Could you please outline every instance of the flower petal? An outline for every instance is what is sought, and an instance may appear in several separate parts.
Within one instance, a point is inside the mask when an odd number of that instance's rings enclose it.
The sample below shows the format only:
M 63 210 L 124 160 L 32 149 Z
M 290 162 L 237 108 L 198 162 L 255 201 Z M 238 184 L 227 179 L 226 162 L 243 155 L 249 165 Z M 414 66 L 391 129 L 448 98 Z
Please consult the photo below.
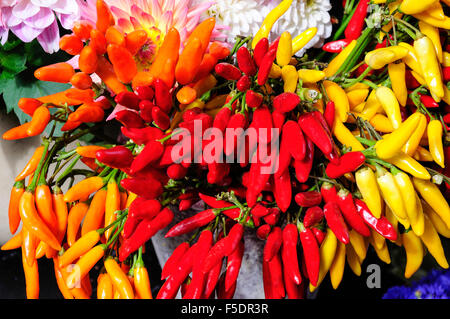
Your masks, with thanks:
M 53 53 L 59 50 L 59 42 L 60 38 L 58 24 L 56 20 L 55 20 L 51 26 L 45 29 L 45 31 L 41 33 L 38 37 L 38 41 L 41 45 L 45 52 L 49 53 Z
M 52 10 L 48 8 L 41 8 L 41 10 L 35 15 L 23 21 L 26 24 L 32 27 L 39 29 L 44 29 L 51 25 L 54 21 L 55 20 L 55 16 Z
M 41 8 L 39 6 L 35 6 L 35 5 L 28 1 L 20 1 L 19 3 L 15 5 L 12 9 L 12 14 L 16 17 L 22 20 L 24 20 L 33 16 L 37 14 Z
M 37 29 L 29 26 L 24 23 L 20 23 L 20 24 L 9 29 L 22 41 L 25 42 L 30 42 L 40 35 L 43 31 L 42 29 Z

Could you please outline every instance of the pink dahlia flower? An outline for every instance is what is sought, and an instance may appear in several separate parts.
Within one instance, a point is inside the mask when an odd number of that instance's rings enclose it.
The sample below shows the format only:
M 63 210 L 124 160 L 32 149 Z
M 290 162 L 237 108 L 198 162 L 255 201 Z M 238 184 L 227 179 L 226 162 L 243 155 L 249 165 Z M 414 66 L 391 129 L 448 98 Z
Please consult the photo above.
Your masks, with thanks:
M 2 0 L 0 3 L 0 39 L 2 46 L 7 40 L 9 31 L 16 35 L 22 42 L 30 42 L 37 38 L 38 42 L 47 53 L 52 53 L 59 50 L 59 42 L 60 38 L 58 20 L 63 28 L 67 29 L 71 29 L 74 21 L 78 20 L 80 16 L 80 11 L 77 3 L 72 0 Z

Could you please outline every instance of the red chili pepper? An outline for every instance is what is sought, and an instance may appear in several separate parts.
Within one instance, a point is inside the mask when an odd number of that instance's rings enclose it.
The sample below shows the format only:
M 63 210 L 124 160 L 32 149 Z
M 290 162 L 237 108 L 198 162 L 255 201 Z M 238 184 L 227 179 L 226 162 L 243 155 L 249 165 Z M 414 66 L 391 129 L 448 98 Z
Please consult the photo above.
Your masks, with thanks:
M 139 107 L 140 113 L 139 113 L 141 117 L 145 122 L 150 123 L 153 121 L 152 112 L 153 107 L 155 106 L 151 101 L 147 100 L 142 100 L 141 102 L 140 100 Z
M 365 20 L 367 13 L 368 7 L 370 0 L 361 0 L 358 4 L 355 11 L 344 32 L 345 38 L 351 40 L 357 39 L 361 34 L 365 24 Z
M 134 177 L 132 178 L 128 178 L 122 179 L 120 183 L 122 187 L 133 193 L 143 197 L 147 199 L 155 199 L 163 193 L 163 187 L 162 183 L 158 180 L 154 178 L 146 177 Z
M 162 207 L 159 201 L 152 199 L 149 200 L 141 197 L 137 197 L 129 206 L 129 216 L 133 218 L 140 219 L 152 219 L 161 211 Z
M 271 230 L 271 226 L 269 224 L 266 224 L 259 226 L 256 231 L 256 235 L 259 239 L 264 240 L 266 240 Z
M 289 92 L 285 92 L 276 96 L 273 100 L 273 106 L 275 110 L 281 113 L 286 113 L 291 111 L 297 107 L 300 104 L 301 100 L 299 96 L 297 94 Z
M 254 110 L 253 114 L 253 118 L 250 126 L 256 130 L 257 134 L 257 139 L 259 143 L 270 143 L 272 138 L 272 133 L 273 123 L 271 113 L 267 106 L 264 105 Z
M 243 240 L 241 240 L 236 248 L 232 254 L 228 257 L 227 262 L 227 266 L 225 276 L 225 291 L 230 291 L 237 282 L 237 280 L 241 266 L 244 253 L 244 249 L 245 249 Z
M 306 136 L 305 135 L 305 139 L 307 148 L 306 152 L 305 157 L 302 161 L 294 161 L 293 163 L 297 180 L 301 183 L 303 183 L 307 181 L 312 168 L 314 156 L 314 144 L 312 140 Z
M 250 167 L 249 176 L 249 186 L 247 190 L 246 196 L 246 200 L 249 207 L 253 207 L 256 204 L 257 198 L 262 191 L 263 191 L 264 187 L 269 180 L 271 174 L 264 174 L 261 172 L 262 166 L 260 162 L 253 162 Z
M 107 149 L 102 149 L 97 151 L 95 155 L 97 160 L 104 164 L 114 168 L 120 168 L 129 167 L 134 159 L 131 151 L 127 147 L 120 145 Z
M 273 298 L 277 299 L 281 299 L 285 297 L 285 289 L 284 285 L 282 264 L 280 254 L 276 254 L 269 262 L 267 262 L 269 270 L 270 275 L 273 294 Z
M 316 191 L 307 191 L 305 192 L 300 192 L 296 194 L 295 199 L 296 202 L 299 206 L 304 207 L 311 207 L 319 205 L 322 201 L 322 196 L 320 192 Z M 309 226 L 304 226 L 307 227 Z
M 231 113 L 232 111 L 230 108 L 226 107 L 222 107 L 220 111 L 216 114 L 215 119 L 214 117 L 213 127 L 218 129 L 223 132 L 224 132 L 226 128 L 231 117 Z
M 439 107 L 439 103 L 436 102 L 431 96 L 419 93 L 420 97 L 420 100 L 426 108 L 437 108 Z
M 157 106 L 156 106 L 152 108 L 152 116 L 153 120 L 157 126 L 163 130 L 165 130 L 169 128 L 170 124 L 170 119 L 168 115 L 162 109 Z
M 393 226 L 388 220 L 385 216 L 382 216 L 378 219 L 372 214 L 370 210 L 367 206 L 366 203 L 359 199 L 355 198 L 354 200 L 357 210 L 358 214 L 362 217 L 365 223 L 374 230 L 387 239 L 394 241 L 396 240 L 398 235 L 396 230 Z
M 228 290 L 226 290 L 225 285 L 225 279 L 226 273 L 221 273 L 220 277 L 216 286 L 216 294 L 218 299 L 226 300 L 227 299 L 232 299 L 234 296 L 237 285 L 236 281 Z
M 208 164 L 208 170 L 207 179 L 208 183 L 213 184 L 221 184 L 228 175 L 230 171 L 230 167 L 228 163 L 218 163 L 215 162 Z
M 236 113 L 231 116 L 229 121 L 227 125 L 227 129 L 234 129 L 237 134 L 234 135 L 234 140 L 233 142 L 229 141 L 226 142 L 224 146 L 224 151 L 225 155 L 229 156 L 231 154 L 236 150 L 238 141 L 238 134 L 237 130 L 241 128 L 244 129 L 247 124 L 247 119 L 245 115 L 241 113 Z
M 135 110 L 139 110 L 139 105 L 140 99 L 134 92 L 126 91 L 122 91 L 115 96 L 115 102 L 124 106 Z
M 212 270 L 209 272 L 207 274 L 206 280 L 205 287 L 202 299 L 209 299 L 214 291 L 218 283 L 221 274 L 222 264 L 224 264 L 220 262 L 215 266 L 214 266 Z
M 257 82 L 260 86 L 264 85 L 267 81 L 269 77 L 270 71 L 275 60 L 276 56 L 276 49 L 269 49 L 262 59 L 260 65 L 259 64 L 259 69 L 257 77 Z
M 236 58 L 239 68 L 242 72 L 248 76 L 252 77 L 252 76 L 256 75 L 257 71 L 255 63 L 247 47 L 243 46 L 237 50 L 236 54 Z
M 300 116 L 298 122 L 304 134 L 326 155 L 332 153 L 333 149 L 333 143 L 331 137 L 323 126 L 312 113 L 305 113 Z
M 167 176 L 171 179 L 176 180 L 184 178 L 186 176 L 188 169 L 183 166 L 179 164 L 171 164 L 167 169 Z
M 283 271 L 283 276 L 286 292 L 288 299 L 304 299 L 304 285 L 303 283 L 299 285 L 298 285 L 291 279 L 286 271 Z M 285 258 L 284 255 L 285 254 L 282 250 L 281 256 L 282 254 L 282 259 Z
M 450 80 L 450 67 L 446 66 L 448 67 L 443 67 L 442 70 L 443 74 L 443 78 L 444 82 L 449 82 Z
M 342 51 L 344 47 L 348 46 L 348 45 L 351 41 L 351 39 L 342 39 L 334 41 L 333 41 L 326 43 L 322 46 L 322 49 L 327 52 L 334 53 L 338 53 Z
M 120 111 L 115 114 L 115 119 L 123 124 L 125 127 L 130 128 L 144 128 L 145 124 L 142 118 L 137 112 L 125 109 Z
M 266 207 L 259 203 L 256 204 L 256 205 L 252 207 L 251 212 L 251 214 L 257 217 L 263 217 L 269 214 L 270 212 L 269 208 Z
M 139 98 L 141 100 L 151 100 L 154 98 L 155 94 L 154 90 L 149 86 L 137 86 L 135 89 L 135 93 Z
M 159 80 L 161 79 L 156 79 L 154 83 L 155 95 L 155 102 L 158 107 L 167 114 L 169 114 L 172 108 L 173 103 L 172 96 L 170 92 L 170 90 L 164 82 L 165 81 Z
M 269 42 L 267 38 L 261 38 L 263 39 L 259 40 L 255 47 L 253 51 L 253 57 L 255 62 L 258 67 L 260 67 L 264 58 L 265 54 L 268 52 L 269 46 Z
M 290 206 L 292 199 L 292 188 L 290 174 L 289 170 L 285 170 L 285 171 L 280 177 L 274 176 L 273 193 L 278 207 L 280 208 L 282 212 L 286 212 Z
M 337 202 L 332 201 L 326 203 L 323 209 L 325 218 L 329 227 L 333 232 L 336 236 L 338 240 L 345 244 L 348 244 L 350 240 L 349 237 L 348 228 L 343 218 Z
M 131 236 L 141 221 L 140 219 L 134 218 L 128 215 L 124 224 L 123 231 L 123 238 L 127 239 L 127 238 L 131 237 Z
M 335 179 L 340 177 L 347 173 L 353 172 L 362 165 L 365 161 L 365 156 L 362 152 L 358 151 L 350 152 L 343 154 L 340 159 L 340 163 L 337 165 L 331 162 L 327 166 L 325 171 L 328 177 Z
M 319 245 L 321 245 L 326 236 L 326 232 L 322 231 L 322 230 L 316 227 L 311 227 L 311 229 Z
M 179 210 L 181 211 L 185 211 L 191 208 L 194 203 L 195 203 L 194 199 L 182 199 L 184 200 L 180 200 L 178 207 Z
M 262 261 L 262 265 L 263 285 L 265 297 L 265 299 L 274 299 L 274 293 L 272 284 L 272 280 L 269 268 L 268 262 L 267 262 Z
M 332 128 L 334 124 L 335 116 L 335 104 L 333 101 L 329 101 L 326 105 L 326 107 L 324 113 L 324 117 L 328 126 L 328 127 Z
M 215 72 L 220 76 L 226 79 L 227 80 L 232 80 L 236 81 L 240 79 L 242 75 L 241 71 L 236 67 L 233 65 L 229 63 L 223 62 L 219 63 L 215 66 Z
M 177 266 L 182 260 L 183 255 L 185 254 L 190 247 L 189 243 L 187 242 L 183 242 L 175 248 L 175 249 L 162 268 L 161 275 L 161 280 L 163 280 L 170 276 L 172 274 L 173 274 Z
M 277 226 L 272 229 L 267 238 L 263 251 L 263 260 L 267 262 L 269 262 L 279 251 L 281 247 L 282 243 L 282 231 L 280 227 Z
M 324 217 L 324 213 L 322 209 L 318 206 L 312 206 L 314 207 L 310 207 L 306 210 L 305 215 L 303 219 L 303 223 L 304 227 L 310 227 L 320 222 Z
M 133 161 L 131 165 L 131 169 L 130 170 L 132 174 L 138 172 L 151 163 L 155 162 L 160 159 L 164 151 L 164 145 L 157 141 L 149 141 L 142 150 L 136 157 Z
M 341 212 L 345 220 L 349 225 L 349 226 L 362 235 L 366 237 L 370 236 L 370 230 L 367 226 L 364 221 L 358 213 L 351 193 L 345 189 L 341 189 L 337 195 L 337 202 L 339 206 Z
M 131 128 L 121 127 L 122 134 L 134 141 L 135 143 L 139 145 L 146 144 L 150 141 L 157 140 L 163 138 L 164 134 L 164 132 L 160 129 L 155 127 L 135 128 Z
M 303 227 L 304 225 L 300 223 L 298 227 L 299 231 L 300 238 L 301 244 L 303 248 L 303 254 L 305 262 L 306 272 L 309 279 L 312 285 L 317 285 L 318 278 L 319 274 L 320 264 L 320 253 L 318 243 L 313 233 L 310 228 Z
M 286 117 L 285 114 L 280 112 L 276 110 L 275 109 L 272 113 L 272 116 L 274 127 L 275 128 L 279 130 L 278 132 L 281 132 L 282 126 L 284 125 Z
M 328 182 L 324 182 L 321 187 L 320 191 L 323 199 L 325 203 L 332 202 L 337 202 L 337 191 L 336 187 L 332 184 Z
M 197 252 L 192 271 L 192 280 L 186 292 L 182 299 L 200 299 L 203 293 L 206 276 L 206 274 L 202 272 L 203 263 L 208 252 L 211 247 L 213 240 L 213 235 L 210 229 L 202 231 L 196 244 L 197 248 L 196 247 Z
M 247 90 L 245 97 L 245 100 L 248 106 L 252 108 L 258 108 L 262 105 L 263 99 L 263 98 L 262 94 L 257 93 L 252 90 Z
M 199 195 L 200 199 L 204 201 L 207 205 L 213 208 L 221 208 L 233 206 L 233 204 L 229 202 L 223 200 L 219 200 L 212 196 L 207 195 L 202 193 L 197 194 Z
M 198 228 L 206 225 L 210 222 L 215 219 L 215 218 L 219 213 L 219 211 L 214 209 L 207 209 L 192 216 L 184 219 L 175 225 L 167 232 L 165 236 L 166 238 L 179 236 L 190 232 Z
M 143 245 L 152 237 L 159 231 L 169 225 L 173 219 L 174 215 L 170 209 L 166 207 L 154 218 L 150 220 L 146 219 L 142 220 L 136 228 L 132 235 L 128 238 L 123 241 L 120 251 L 119 256 L 119 260 L 122 262 L 131 254 L 139 249 Z
M 289 223 L 283 228 L 282 235 L 282 251 L 281 255 L 283 263 L 284 272 L 287 276 L 284 277 L 287 277 L 298 285 L 302 282 L 302 280 L 299 268 L 297 251 L 298 235 L 298 230 L 295 224 Z
M 421 85 L 415 78 L 412 74 L 410 70 L 406 70 L 405 76 L 406 84 L 408 89 L 415 89 Z
M 236 83 L 236 87 L 239 91 L 243 92 L 247 90 L 251 87 L 251 81 L 250 77 L 246 75 L 242 75 L 238 81 Z
M 305 158 L 306 154 L 306 144 L 304 136 L 300 127 L 296 121 L 288 120 L 284 125 L 281 133 L 287 137 L 286 144 L 294 160 L 301 161 Z
M 273 226 L 278 222 L 280 215 L 280 211 L 278 208 L 272 207 L 274 208 L 270 208 L 270 213 L 267 215 L 263 217 L 264 221 L 268 224 L 272 226 Z

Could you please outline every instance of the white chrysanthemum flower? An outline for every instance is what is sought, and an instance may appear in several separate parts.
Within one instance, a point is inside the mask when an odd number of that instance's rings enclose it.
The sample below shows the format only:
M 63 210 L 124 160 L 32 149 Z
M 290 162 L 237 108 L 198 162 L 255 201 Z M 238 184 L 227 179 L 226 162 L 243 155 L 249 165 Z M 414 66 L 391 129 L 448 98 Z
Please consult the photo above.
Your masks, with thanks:
M 309 48 L 322 45 L 325 39 L 331 35 L 332 27 L 329 11 L 332 7 L 329 0 L 294 0 L 291 6 L 285 14 L 275 23 L 270 36 L 271 40 L 276 39 L 282 32 L 287 31 L 294 37 L 309 28 L 314 27 L 318 29 L 316 36 L 310 41 L 306 47 L 298 52 L 297 55 L 303 55 L 304 51 Z M 237 35 L 242 36 L 255 35 L 261 26 L 264 19 L 282 0 L 215 0 L 215 2 L 208 11 L 208 14 L 216 17 L 220 24 L 230 27 L 222 31 L 227 34 L 229 42 L 233 43 Z M 201 0 L 196 1 L 201 2 Z

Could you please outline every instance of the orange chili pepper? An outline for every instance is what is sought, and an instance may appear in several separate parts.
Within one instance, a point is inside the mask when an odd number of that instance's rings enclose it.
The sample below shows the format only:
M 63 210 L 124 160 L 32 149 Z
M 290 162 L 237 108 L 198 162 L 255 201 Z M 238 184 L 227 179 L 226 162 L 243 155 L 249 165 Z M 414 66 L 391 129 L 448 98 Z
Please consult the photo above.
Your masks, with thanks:
M 97 0 L 96 3 L 97 18 L 96 25 L 97 28 L 100 32 L 105 33 L 108 28 L 109 27 L 115 24 L 113 16 L 107 4 L 102 0 Z
M 84 45 L 82 41 L 77 35 L 73 34 L 67 34 L 63 36 L 62 36 L 59 42 L 59 45 L 60 49 L 71 55 L 78 55 L 81 51 L 82 50 Z
M 60 189 L 60 188 L 56 186 L 53 191 L 52 196 L 52 203 L 56 217 L 57 221 L 57 227 L 56 236 L 60 243 L 61 243 L 65 235 L 67 227 L 68 215 L 68 210 L 66 202 L 64 200 L 64 195 Z
M 215 57 L 219 60 L 223 59 L 229 56 L 231 52 L 230 49 L 223 45 L 219 42 L 215 41 L 216 42 L 211 43 L 209 47 L 209 53 Z
M 76 241 L 79 229 L 80 229 L 81 222 L 86 214 L 89 207 L 85 202 L 79 202 L 72 207 L 69 211 L 68 215 L 67 230 L 67 242 L 70 248 Z
M 88 299 L 91 297 L 90 296 L 80 284 L 73 288 L 69 290 L 75 299 Z M 73 269 L 73 265 L 68 265 L 70 266 L 64 267 L 59 266 L 62 275 L 64 282 L 67 287 L 67 279 L 69 275 L 69 274 Z M 60 261 L 60 257 L 58 257 L 57 261 L 58 265 L 59 265 Z
M 156 78 L 162 73 L 167 60 L 170 59 L 177 61 L 179 53 L 180 43 L 180 34 L 176 28 L 171 28 L 167 33 L 160 48 L 159 49 L 151 66 L 149 71 L 153 78 Z
M 120 31 L 114 26 L 110 26 L 106 31 L 105 36 L 107 44 L 115 44 L 121 46 L 125 45 L 125 38 L 124 34 Z
M 70 289 L 76 286 L 78 281 L 83 279 L 95 265 L 104 255 L 105 250 L 107 246 L 102 244 L 94 247 L 84 254 L 76 263 L 73 268 L 73 270 L 68 276 L 66 280 L 67 287 Z
M 41 241 L 37 244 L 37 246 L 35 250 L 35 256 L 32 256 L 36 259 L 39 259 L 46 255 L 46 252 L 49 247 L 48 246 L 45 242 Z
M 133 271 L 133 282 L 137 297 L 141 299 L 152 299 L 151 287 L 148 272 L 146 268 L 142 259 L 141 252 L 139 256 Z
M 35 255 L 36 250 L 37 242 L 36 238 L 33 235 L 27 228 L 28 227 L 23 227 L 22 232 L 22 250 L 24 254 L 24 258 L 27 264 L 31 267 L 36 260 Z
M 70 80 L 70 82 L 75 88 L 82 89 L 82 90 L 89 89 L 92 85 L 92 80 L 90 76 L 86 73 L 82 72 L 78 72 L 74 74 Z
M 89 46 L 85 46 L 82 50 L 79 56 L 79 69 L 83 72 L 90 74 L 94 73 L 96 71 L 98 63 L 98 56 L 96 51 L 93 47 Z
M 35 204 L 34 194 L 30 191 L 26 190 L 23 194 L 19 202 L 19 208 L 20 216 L 24 226 L 28 228 L 31 233 L 41 240 L 45 242 L 52 248 L 59 251 L 61 247 L 58 240 L 52 232 L 43 221 L 39 215 L 36 209 Z
M 22 263 L 25 277 L 26 287 L 26 295 L 27 299 L 38 299 L 39 297 L 39 276 L 38 263 L 34 262 L 31 266 L 27 263 L 24 249 L 22 249 Z
M 99 122 L 103 120 L 104 116 L 104 110 L 100 107 L 99 107 L 94 104 L 90 103 L 86 103 L 82 105 L 77 109 L 77 110 L 69 115 L 68 120 L 68 121 L 77 122 L 82 122 L 86 123 L 93 122 Z
M 82 122 L 76 121 L 69 121 L 69 120 L 61 127 L 61 131 L 63 132 L 72 130 L 76 128 L 82 124 Z
M 204 56 L 203 55 L 206 51 L 209 45 L 212 32 L 214 29 L 216 21 L 214 17 L 212 17 L 205 20 L 196 26 L 192 32 L 189 36 L 185 43 L 186 47 L 193 39 L 197 38 L 200 42 L 202 47 L 201 55 Z
M 64 198 L 64 202 L 72 202 L 84 198 L 97 191 L 104 186 L 104 181 L 101 177 L 97 176 L 92 176 L 81 181 L 74 185 L 65 193 Z
M 19 206 L 19 202 L 21 197 L 25 190 L 24 180 L 23 179 L 16 182 L 15 183 L 11 190 L 8 211 L 9 226 L 11 234 L 14 234 L 17 230 L 20 224 L 21 218 L 20 220 Z
M 201 64 L 202 58 L 202 54 L 203 50 L 201 41 L 197 38 L 192 38 L 186 45 L 184 49 L 180 55 L 175 71 L 175 78 L 181 85 L 185 85 L 191 83 L 194 79 L 198 70 L 199 65 Z
M 22 246 L 22 231 L 20 231 L 16 234 L 5 243 L 1 246 L 0 250 L 11 250 L 19 248 Z
M 104 189 L 99 189 L 94 195 L 85 216 L 81 230 L 81 234 L 82 236 L 91 231 L 100 228 L 104 219 L 105 209 L 106 195 L 107 191 Z
M 189 86 L 184 86 L 177 92 L 176 96 L 178 101 L 182 104 L 189 104 L 193 102 L 197 97 L 197 93 L 195 89 Z
M 134 77 L 132 81 L 132 86 L 134 90 L 138 87 L 141 86 L 151 86 L 153 83 L 155 79 L 153 75 L 148 71 L 139 71 Z
M 44 150 L 44 146 L 38 146 L 32 156 L 23 169 L 17 176 L 15 179 L 16 182 L 24 179 L 32 174 L 36 169 L 43 155 Z
M 127 192 L 125 191 L 120 191 L 120 210 L 124 210 L 126 207 L 128 196 Z
M 43 104 L 42 102 L 37 99 L 33 98 L 20 98 L 18 102 L 18 106 L 22 111 L 28 115 L 32 116 L 36 109 Z
M 29 126 L 26 131 L 28 135 L 29 136 L 33 136 L 40 135 L 45 129 L 49 122 L 51 118 L 51 115 L 49 109 L 45 106 L 41 106 L 36 109 L 36 110 L 33 115 L 31 120 Z
M 120 200 L 119 187 L 113 177 L 107 184 L 107 191 L 105 203 L 105 227 L 109 225 L 116 220 L 115 212 L 120 210 Z M 106 240 L 108 240 L 114 228 L 110 228 L 106 230 L 105 235 Z
M 98 65 L 96 73 L 102 80 L 109 89 L 115 94 L 122 92 L 127 90 L 126 86 L 120 82 L 117 76 L 114 71 L 112 64 L 104 57 L 100 56 L 98 61 Z
M 117 77 L 121 82 L 126 83 L 130 83 L 133 79 L 137 72 L 137 68 L 136 63 L 133 57 L 129 51 L 124 47 L 119 46 L 115 44 L 109 44 L 107 47 L 108 56 L 112 64 Z
M 81 237 L 60 256 L 59 261 L 59 266 L 64 267 L 68 265 L 78 258 L 83 255 L 91 249 L 97 244 L 100 239 L 101 233 L 97 230 L 92 230 Z
M 106 53 L 107 43 L 106 37 L 105 37 L 104 33 L 103 33 L 96 29 L 92 29 L 90 33 L 90 41 L 89 46 L 90 46 L 96 51 L 98 55 L 102 55 Z
M 175 79 L 175 73 L 176 63 L 177 61 L 170 58 L 167 60 L 162 73 L 157 77 L 165 83 L 167 87 L 171 88 L 173 86 Z
M 213 71 L 216 64 L 217 64 L 218 60 L 214 55 L 210 53 L 205 53 L 207 54 L 204 54 L 201 62 L 199 66 L 198 71 L 193 81 L 196 82 L 201 79 L 207 76 Z
M 90 276 L 88 275 L 86 276 L 84 276 L 81 280 L 81 286 L 84 291 L 86 291 L 87 295 L 90 296 L 92 295 L 92 286 L 90 280 Z
M 54 266 L 54 269 L 56 281 L 59 289 L 61 293 L 65 299 L 74 299 L 73 295 L 67 286 L 63 276 L 61 270 L 58 265 L 58 259 L 59 258 L 56 257 L 52 258 Z
M 125 45 L 129 52 L 133 55 L 137 54 L 138 52 L 147 41 L 148 37 L 147 31 L 143 30 L 134 30 L 126 35 L 125 40 Z
M 35 199 L 37 210 L 39 215 L 53 233 L 56 234 L 58 228 L 58 224 L 56 216 L 53 210 L 52 195 L 51 191 L 47 184 L 46 185 L 45 181 L 38 184 L 35 190 Z
M 76 148 L 76 153 L 81 156 L 89 158 L 96 158 L 95 153 L 100 150 L 106 149 L 105 147 L 96 145 L 89 145 L 85 146 L 80 146 Z
M 113 299 L 113 286 L 112 281 L 110 277 L 107 273 L 100 273 L 97 279 L 97 299 Z
M 90 33 L 93 28 L 93 27 L 90 22 L 89 22 L 85 20 L 81 20 L 79 21 L 75 21 L 72 28 L 72 32 L 76 35 L 82 40 L 88 40 L 90 37 Z
M 30 125 L 30 122 L 28 122 L 13 128 L 3 133 L 2 138 L 6 140 L 13 140 L 22 139 L 28 137 L 29 137 L 27 131 Z
M 43 103 L 59 105 L 63 105 L 66 104 L 70 106 L 82 104 L 82 101 L 75 99 L 70 98 L 66 96 L 66 94 L 67 90 L 65 90 L 57 93 L 37 98 L 37 99 Z
M 41 67 L 35 70 L 34 75 L 38 80 L 62 83 L 68 83 L 75 72 L 73 67 L 68 63 L 62 62 L 57 63 Z
M 119 292 L 121 297 L 127 299 L 134 299 L 134 294 L 133 289 L 129 280 L 126 275 L 116 261 L 112 258 L 108 258 L 104 263 L 105 268 L 111 279 L 113 283 L 114 288 Z

